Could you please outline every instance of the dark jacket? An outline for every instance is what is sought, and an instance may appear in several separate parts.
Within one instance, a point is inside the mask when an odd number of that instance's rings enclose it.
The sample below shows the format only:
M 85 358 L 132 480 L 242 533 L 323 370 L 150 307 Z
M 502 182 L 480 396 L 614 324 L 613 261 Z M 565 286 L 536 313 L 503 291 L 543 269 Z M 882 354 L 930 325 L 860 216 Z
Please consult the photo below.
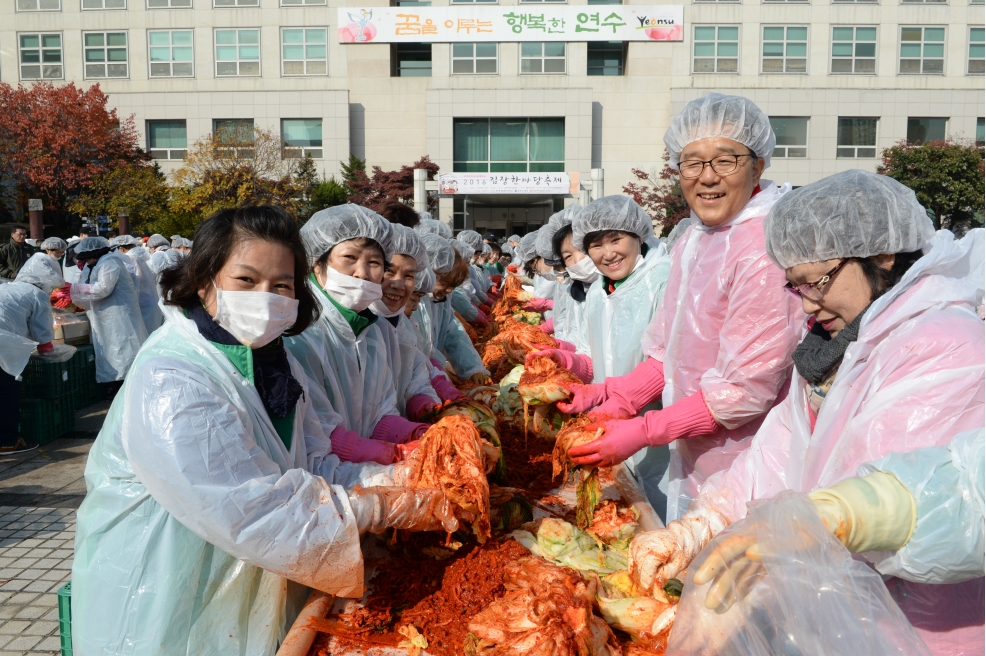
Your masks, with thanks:
M 25 242 L 20 244 L 11 239 L 8 243 L 0 247 L 0 277 L 4 278 L 13 279 L 29 257 L 34 254 L 35 249 Z

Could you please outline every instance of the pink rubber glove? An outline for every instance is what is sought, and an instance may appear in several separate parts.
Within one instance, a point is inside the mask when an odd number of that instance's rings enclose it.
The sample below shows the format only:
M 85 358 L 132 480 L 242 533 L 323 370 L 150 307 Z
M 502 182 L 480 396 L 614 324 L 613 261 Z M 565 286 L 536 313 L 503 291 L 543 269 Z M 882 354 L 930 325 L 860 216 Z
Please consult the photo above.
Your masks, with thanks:
M 559 349 L 565 351 L 574 352 L 578 349 L 574 344 L 555 338 Z
M 477 309 L 477 318 L 470 323 L 480 326 L 484 328 L 489 326 L 490 322 L 488 317 L 486 313 L 484 313 L 482 309 Z
M 559 410 L 567 414 L 576 414 L 586 412 L 596 407 L 601 403 L 606 400 L 606 392 L 604 384 L 590 384 L 586 385 L 577 385 L 565 386 L 573 394 L 573 398 L 568 402 L 560 401 L 555 404 Z
M 395 445 L 361 437 L 356 433 L 339 426 L 330 435 L 332 446 L 332 453 L 338 456 L 342 461 L 351 462 L 375 462 L 385 465 L 393 464 L 398 459 Z
M 553 360 L 557 365 L 571 372 L 580 378 L 583 382 L 588 383 L 592 381 L 593 375 L 593 367 L 591 359 L 589 356 L 559 349 L 546 349 L 529 353 L 524 363 L 528 365 L 532 358 L 537 355 L 541 355 L 546 356 Z
M 554 329 L 553 318 L 546 321 L 539 326 L 539 329 L 546 334 L 550 335 L 554 333 Z
M 648 357 L 631 372 L 623 376 L 607 378 L 604 383 L 606 387 L 606 400 L 591 413 L 608 418 L 626 418 L 635 416 L 648 404 L 659 398 L 665 386 L 663 363 L 653 358 Z
M 371 435 L 371 439 L 378 440 L 395 444 L 400 444 L 413 441 L 420 438 L 429 426 L 423 423 L 412 422 L 398 415 L 385 415 L 375 426 Z
M 553 310 L 553 300 L 541 298 L 534 298 L 527 302 L 523 307 L 524 311 L 543 312 Z
M 437 376 L 431 380 L 432 386 L 436 393 L 443 402 L 454 401 L 465 398 L 465 395 L 453 386 L 449 380 L 442 376 Z
M 53 343 L 49 341 L 48 343 L 40 344 L 36 347 L 39 354 L 43 354 L 52 352 L 54 350 Z
M 624 420 L 613 420 L 598 424 L 604 426 L 605 432 L 598 440 L 569 450 L 569 455 L 577 465 L 611 466 L 624 461 L 644 447 L 665 445 L 677 439 L 684 439 L 712 434 L 716 429 L 717 425 L 700 391 L 674 404 L 665 410 L 648 412 L 642 416 Z
M 478 308 L 479 312 L 485 315 L 487 315 L 491 313 L 491 309 L 489 305 L 485 304 L 480 304 Z
M 405 415 L 414 422 L 424 415 L 434 410 L 436 407 L 435 400 L 426 394 L 417 394 L 408 399 L 405 409 Z

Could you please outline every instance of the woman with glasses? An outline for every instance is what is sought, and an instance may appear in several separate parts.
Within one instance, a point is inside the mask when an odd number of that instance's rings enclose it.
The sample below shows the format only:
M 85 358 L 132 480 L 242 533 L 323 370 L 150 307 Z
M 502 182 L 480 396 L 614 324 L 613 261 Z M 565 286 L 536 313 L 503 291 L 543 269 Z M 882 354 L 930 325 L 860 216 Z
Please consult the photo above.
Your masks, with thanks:
M 976 309 L 983 296 L 984 232 L 978 228 L 959 241 L 949 231 L 936 232 L 912 191 L 888 177 L 852 169 L 788 193 L 772 209 L 765 222 L 766 248 L 772 260 L 787 273 L 784 293 L 800 301 L 810 328 L 794 352 L 795 372 L 783 401 L 770 412 L 747 450 L 725 471 L 709 479 L 686 514 L 665 529 L 644 534 L 631 544 L 631 570 L 645 586 L 676 576 L 723 527 L 745 516 L 748 502 L 771 497 L 786 489 L 810 494 L 824 521 L 851 551 L 864 552 L 883 575 L 901 577 L 887 582 L 893 597 L 934 653 L 983 653 L 983 575 L 954 569 L 949 544 L 910 559 L 891 556 L 911 539 L 915 525 L 909 502 L 891 513 L 894 481 L 887 479 L 868 493 L 854 493 L 844 481 L 883 468 L 866 465 L 897 452 L 901 458 L 924 447 L 947 447 L 960 432 L 983 428 L 986 340 Z M 968 494 L 955 500 L 974 513 L 983 501 Z M 920 491 L 920 482 L 901 475 L 898 482 Z M 929 491 L 913 495 L 919 512 Z M 837 510 L 841 506 L 864 508 L 847 514 Z M 879 507 L 880 512 L 863 514 L 867 506 Z M 887 469 L 897 477 L 905 467 Z
M 623 418 L 607 423 L 604 437 L 569 452 L 578 464 L 612 465 L 638 454 L 636 472 L 652 504 L 662 516 L 667 497 L 667 519 L 679 518 L 707 476 L 726 468 L 751 439 L 769 409 L 776 403 L 793 366 L 790 357 L 803 329 L 796 300 L 783 292 L 784 273 L 767 257 L 762 223 L 768 211 L 791 187 L 760 179 L 776 143 L 767 115 L 748 99 L 714 93 L 690 102 L 674 120 L 664 138 L 672 167 L 679 171 L 682 192 L 692 210 L 691 224 L 671 252 L 671 269 L 664 296 L 642 339 L 644 359 L 631 373 L 577 389 L 569 410 L 584 412 L 593 408 L 600 418 Z M 639 414 L 649 403 L 663 401 L 663 409 Z M 672 444 L 668 469 L 667 444 Z

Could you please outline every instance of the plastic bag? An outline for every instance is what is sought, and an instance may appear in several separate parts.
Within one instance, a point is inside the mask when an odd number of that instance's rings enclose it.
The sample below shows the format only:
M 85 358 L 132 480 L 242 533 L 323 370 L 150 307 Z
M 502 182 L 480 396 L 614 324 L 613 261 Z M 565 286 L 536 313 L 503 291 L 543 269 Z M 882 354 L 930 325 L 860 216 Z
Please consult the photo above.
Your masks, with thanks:
M 31 358 L 37 360 L 50 363 L 59 363 L 66 362 L 74 357 L 77 350 L 75 346 L 58 343 L 52 343 L 53 350 L 46 353 L 42 353 L 32 352 Z
M 874 654 L 925 655 L 930 653 L 892 598 L 880 575 L 863 562 L 857 561 L 825 527 L 807 496 L 787 490 L 768 501 L 751 506 L 750 515 L 721 532 L 694 561 L 690 567 L 667 650 L 668 655 L 693 654 L 728 656 L 851 654 Z M 721 614 L 706 608 L 706 595 L 714 581 L 697 586 L 694 582 L 695 569 L 723 540 L 741 531 L 755 533 L 767 574 L 739 601 Z

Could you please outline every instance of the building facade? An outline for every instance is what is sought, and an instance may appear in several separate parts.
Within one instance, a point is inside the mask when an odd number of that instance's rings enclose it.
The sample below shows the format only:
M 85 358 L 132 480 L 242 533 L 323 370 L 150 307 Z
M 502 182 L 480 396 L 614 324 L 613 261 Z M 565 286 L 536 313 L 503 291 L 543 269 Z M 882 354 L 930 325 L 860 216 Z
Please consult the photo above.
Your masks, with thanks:
M 225 126 L 278 130 L 293 154 L 310 152 L 326 175 L 335 175 L 350 153 L 389 170 L 429 155 L 444 171 L 569 171 L 589 181 L 592 168 L 605 170 L 605 192 L 618 193 L 638 168 L 655 174 L 662 167 L 663 135 L 671 118 L 689 101 L 711 91 L 746 95 L 771 115 L 779 143 L 765 177 L 800 185 L 848 168 L 876 169 L 881 150 L 903 139 L 915 141 L 949 138 L 984 141 L 984 7 L 982 1 L 697 0 L 684 2 L 684 38 L 681 42 L 455 43 L 338 43 L 337 8 L 358 2 L 333 0 L 8 0 L 0 4 L 0 79 L 11 85 L 45 79 L 54 83 L 99 84 L 121 116 L 133 115 L 148 149 L 167 171 L 180 166 L 185 150 L 198 138 Z M 541 223 L 564 198 L 441 199 L 440 219 L 507 235 Z M 402 7 L 474 5 L 453 0 L 391 0 Z M 497 4 L 536 9 L 546 3 L 499 0 Z

